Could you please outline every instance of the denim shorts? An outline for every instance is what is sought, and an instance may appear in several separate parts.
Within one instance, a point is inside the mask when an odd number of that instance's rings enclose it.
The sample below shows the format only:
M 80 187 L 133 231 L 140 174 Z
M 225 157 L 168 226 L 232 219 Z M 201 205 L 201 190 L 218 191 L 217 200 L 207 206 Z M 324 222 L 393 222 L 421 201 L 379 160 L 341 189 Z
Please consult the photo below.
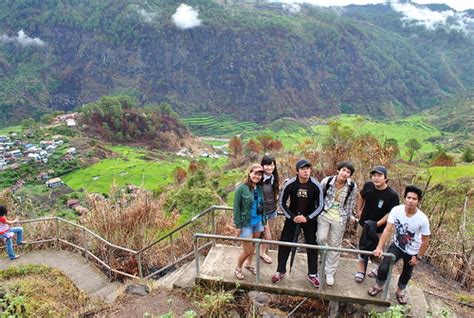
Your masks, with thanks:
M 266 215 L 268 220 L 271 220 L 276 218 L 277 216 L 277 210 L 274 210 L 274 211 L 270 213 L 266 213 L 268 214 Z
M 241 228 L 241 230 L 240 237 L 245 238 L 252 238 L 254 233 L 261 232 L 265 231 L 264 230 L 264 226 L 262 225 L 262 221 L 257 224 L 252 226 L 245 226 Z

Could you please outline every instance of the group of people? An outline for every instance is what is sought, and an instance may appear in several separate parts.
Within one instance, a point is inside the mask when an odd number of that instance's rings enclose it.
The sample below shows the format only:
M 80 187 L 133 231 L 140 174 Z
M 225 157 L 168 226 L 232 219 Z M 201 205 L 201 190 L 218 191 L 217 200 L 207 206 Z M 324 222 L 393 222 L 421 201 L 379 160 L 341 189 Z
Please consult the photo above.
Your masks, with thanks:
M 285 222 L 281 233 L 280 242 L 296 242 L 301 229 L 307 244 L 341 248 L 347 222 L 358 221 L 359 248 L 373 253 L 371 257 L 380 258 L 394 230 L 393 240 L 386 251 L 396 256 L 395 262 L 404 259 L 403 270 L 399 278 L 396 296 L 400 304 L 406 304 L 408 300 L 404 290 L 411 277 L 414 267 L 424 255 L 428 246 L 430 233 L 428 218 L 418 207 L 422 197 L 422 190 L 412 185 L 406 187 L 404 193 L 405 204 L 400 205 L 398 194 L 388 184 L 388 170 L 383 166 L 375 166 L 370 173 L 370 178 L 359 191 L 356 183 L 350 179 L 355 170 L 354 165 L 348 161 L 338 162 L 336 175 L 324 178 L 320 183 L 311 176 L 312 164 L 304 158 L 296 162 L 296 176 L 285 181 L 280 190 L 279 177 L 275 158 L 267 155 L 262 158 L 261 163 L 250 166 L 245 183 L 241 184 L 236 190 L 233 207 L 234 222 L 241 238 L 257 238 L 272 239 L 272 230 L 279 208 L 285 216 Z M 234 274 L 240 280 L 245 279 L 245 270 L 256 276 L 256 270 L 252 264 L 255 248 L 253 241 L 243 241 Z M 383 290 L 391 259 L 385 256 L 378 268 L 367 275 L 376 279 L 375 285 L 368 290 L 369 295 L 375 296 Z M 287 261 L 290 255 L 291 247 L 279 245 L 276 271 L 271 278 L 272 283 L 278 283 L 285 277 Z M 318 270 L 318 249 L 307 248 L 308 281 L 318 289 L 320 285 Z M 327 285 L 332 286 L 335 282 L 335 277 L 341 253 L 332 250 L 327 252 L 325 264 L 325 280 Z M 366 275 L 369 256 L 359 255 L 358 267 L 354 277 L 355 283 L 362 283 Z M 262 245 L 259 256 L 268 265 L 274 261 L 267 253 L 268 246 Z

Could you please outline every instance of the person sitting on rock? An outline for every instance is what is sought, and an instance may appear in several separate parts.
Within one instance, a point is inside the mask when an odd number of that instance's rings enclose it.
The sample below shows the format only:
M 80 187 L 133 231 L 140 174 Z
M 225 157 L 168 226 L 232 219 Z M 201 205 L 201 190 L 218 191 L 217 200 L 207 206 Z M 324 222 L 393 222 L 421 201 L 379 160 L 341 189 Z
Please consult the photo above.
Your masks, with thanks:
M 11 227 L 9 226 L 19 221 L 16 219 L 11 221 L 6 218 L 7 212 L 8 214 L 8 210 L 5 205 L 0 205 L 0 238 L 4 239 L 5 241 L 7 253 L 11 261 L 17 259 L 20 255 L 16 255 L 13 249 L 13 243 L 12 239 L 13 239 L 15 232 L 17 235 L 17 245 L 23 245 L 23 227 Z

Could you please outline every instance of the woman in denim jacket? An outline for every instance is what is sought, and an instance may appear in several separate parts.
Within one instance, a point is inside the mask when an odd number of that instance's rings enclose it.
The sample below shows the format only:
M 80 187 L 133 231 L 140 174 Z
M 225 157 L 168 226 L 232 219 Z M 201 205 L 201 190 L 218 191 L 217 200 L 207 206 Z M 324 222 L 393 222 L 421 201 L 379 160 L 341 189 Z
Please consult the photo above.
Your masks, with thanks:
M 233 208 L 234 223 L 236 228 L 239 229 L 239 237 L 246 238 L 257 238 L 261 236 L 266 222 L 266 218 L 263 212 L 263 201 L 264 203 L 263 192 L 260 184 L 263 172 L 263 167 L 258 164 L 254 164 L 250 167 L 246 182 L 238 187 L 235 193 Z M 251 265 L 255 249 L 254 243 L 250 242 L 242 242 L 242 246 L 243 250 L 239 256 L 236 268 L 234 272 L 236 277 L 240 280 L 245 278 L 242 272 L 242 266 L 256 276 L 256 269 Z

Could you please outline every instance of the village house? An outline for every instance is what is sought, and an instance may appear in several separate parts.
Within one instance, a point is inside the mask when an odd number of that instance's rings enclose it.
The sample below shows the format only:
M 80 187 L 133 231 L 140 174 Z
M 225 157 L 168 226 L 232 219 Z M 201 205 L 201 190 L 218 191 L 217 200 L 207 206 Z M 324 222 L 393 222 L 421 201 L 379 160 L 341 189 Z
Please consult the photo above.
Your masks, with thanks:
M 0 161 L 0 170 L 4 170 L 7 166 L 8 165 L 7 162 L 4 161 Z
M 69 148 L 67 149 L 67 153 L 72 155 L 76 154 L 76 148 L 74 147 Z
M 68 114 L 58 115 L 56 118 L 57 121 L 61 121 L 63 122 L 68 120 L 69 119 L 75 119 L 75 118 L 77 114 L 78 113 L 72 113 Z
M 0 137 L 0 143 L 4 143 L 10 141 L 10 138 L 8 136 L 2 135 Z
M 64 144 L 64 141 L 62 140 L 58 140 L 53 143 L 57 146 L 59 146 Z
M 29 153 L 28 156 L 27 156 L 30 161 L 34 161 L 38 162 L 41 161 L 41 158 L 39 154 L 33 153 Z
M 47 140 L 46 142 L 46 140 L 42 140 L 41 142 L 40 140 L 40 145 L 42 149 L 44 149 L 48 146 L 54 145 L 55 144 L 54 141 Z
M 76 206 L 78 206 L 80 203 L 81 202 L 77 199 L 71 199 L 67 200 L 67 207 L 72 209 L 73 208 Z
M 61 179 L 59 178 L 54 178 L 47 181 L 46 180 L 46 185 L 50 188 L 55 188 L 63 185 L 63 183 Z
M 10 151 L 11 155 L 15 158 L 21 158 L 23 155 L 21 151 L 22 150 L 17 150 L 19 149 Z
M 41 181 L 45 181 L 49 179 L 49 176 L 47 172 L 41 172 L 36 176 L 36 180 Z

